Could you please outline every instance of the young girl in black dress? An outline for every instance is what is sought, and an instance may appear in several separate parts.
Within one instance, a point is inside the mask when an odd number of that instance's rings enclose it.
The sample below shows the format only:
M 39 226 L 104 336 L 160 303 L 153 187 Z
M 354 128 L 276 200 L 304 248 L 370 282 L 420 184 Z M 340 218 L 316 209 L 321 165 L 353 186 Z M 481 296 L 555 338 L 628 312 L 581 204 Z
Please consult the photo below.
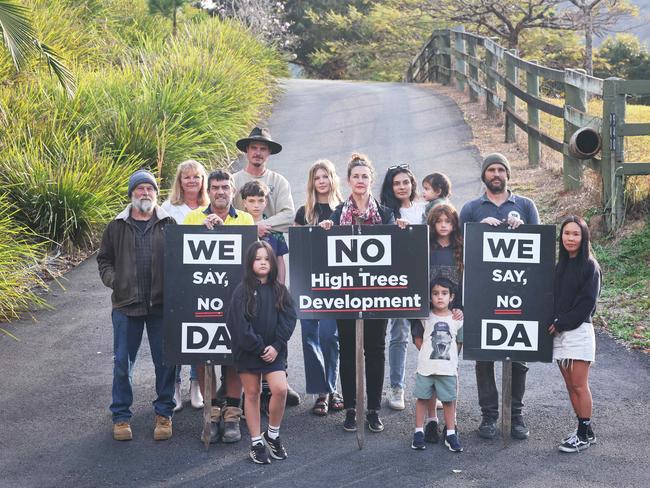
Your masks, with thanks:
M 227 320 L 231 334 L 233 358 L 242 383 L 245 396 L 246 421 L 251 438 L 250 458 L 257 464 L 270 464 L 269 455 L 276 460 L 286 459 L 287 454 L 280 440 L 279 431 L 285 408 L 287 389 L 286 369 L 287 365 L 287 344 L 296 325 L 296 312 L 286 287 L 278 281 L 277 260 L 270 245 L 263 241 L 257 241 L 248 248 L 245 259 L 243 280 L 233 292 Z M 261 435 L 260 402 L 261 379 L 268 381 L 271 392 L 268 430 Z
M 589 230 L 584 220 L 576 216 L 570 216 L 561 223 L 559 243 L 559 258 L 556 268 L 554 285 L 555 319 L 548 329 L 554 337 L 553 359 L 557 361 L 566 385 L 572 405 L 578 419 L 578 429 L 562 440 L 558 450 L 565 452 L 578 452 L 597 442 L 591 425 L 592 405 L 592 397 L 589 385 L 589 371 L 591 363 L 595 361 L 595 338 L 592 320 L 601 286 L 601 271 L 598 263 L 591 253 Z

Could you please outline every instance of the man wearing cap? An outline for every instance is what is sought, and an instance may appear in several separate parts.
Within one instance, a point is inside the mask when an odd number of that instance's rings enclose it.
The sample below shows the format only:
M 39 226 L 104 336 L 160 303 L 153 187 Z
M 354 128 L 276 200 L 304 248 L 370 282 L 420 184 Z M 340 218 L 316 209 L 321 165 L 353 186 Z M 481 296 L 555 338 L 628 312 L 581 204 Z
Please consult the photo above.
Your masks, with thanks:
M 176 223 L 157 203 L 158 186 L 153 175 L 144 169 L 132 174 L 128 182 L 128 193 L 131 203 L 106 226 L 97 259 L 101 279 L 106 286 L 112 289 L 112 316 L 114 343 L 114 361 L 111 411 L 112 415 L 114 440 L 124 441 L 133 439 L 130 424 L 133 397 L 132 386 L 132 373 L 145 325 L 155 370 L 157 398 L 153 402 L 156 418 L 154 433 L 154 440 L 166 440 L 172 436 L 172 416 L 175 405 L 174 399 L 175 364 L 163 364 L 163 324 L 162 315 L 163 293 L 163 271 L 165 227 Z
M 492 153 L 484 159 L 481 170 L 481 178 L 486 188 L 485 193 L 477 199 L 467 202 L 463 207 L 460 214 L 461 230 L 465 223 L 473 222 L 485 223 L 494 226 L 506 225 L 510 228 L 516 228 L 523 224 L 539 225 L 538 211 L 533 201 L 525 197 L 514 194 L 507 188 L 507 183 L 510 178 L 510 165 L 506 157 L 498 153 Z M 495 378 L 493 361 L 476 361 L 476 373 L 479 402 L 482 412 L 482 421 L 479 427 L 479 435 L 484 438 L 493 439 L 497 431 L 496 423 L 498 416 L 498 394 Z M 517 439 L 526 439 L 530 435 L 523 418 L 522 413 L 527 369 L 526 362 L 513 362 L 512 375 L 512 412 L 511 435 Z
M 294 222 L 295 210 L 290 185 L 285 177 L 267 168 L 266 164 L 270 155 L 280 153 L 283 147 L 272 139 L 269 129 L 256 127 L 255 126 L 248 137 L 238 140 L 236 144 L 238 149 L 246 154 L 247 162 L 245 167 L 233 175 L 236 191 L 234 205 L 239 209 L 243 209 L 240 191 L 243 186 L 250 181 L 262 181 L 269 189 L 266 208 L 264 212 L 264 219 L 257 223 L 259 237 L 263 237 L 271 231 L 285 233 Z M 287 397 L 287 405 L 292 406 L 298 405 L 301 400 L 297 392 L 289 385 Z

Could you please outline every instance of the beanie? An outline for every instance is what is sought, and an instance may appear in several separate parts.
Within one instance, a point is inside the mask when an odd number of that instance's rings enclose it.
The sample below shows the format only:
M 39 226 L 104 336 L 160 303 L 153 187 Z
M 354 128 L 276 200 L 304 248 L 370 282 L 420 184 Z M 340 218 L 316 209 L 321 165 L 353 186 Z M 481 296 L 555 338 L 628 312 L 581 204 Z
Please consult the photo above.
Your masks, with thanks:
M 135 188 L 140 184 L 147 183 L 152 185 L 155 189 L 158 194 L 158 190 L 159 191 L 154 175 L 148 171 L 143 169 L 141 169 L 134 172 L 130 177 L 128 183 L 128 197 L 131 198 L 132 193 Z
M 494 164 L 499 164 L 503 166 L 506 170 L 507 174 L 507 179 L 509 180 L 511 175 L 510 172 L 510 165 L 506 157 L 499 153 L 492 153 L 486 156 L 482 164 L 481 173 L 481 180 L 484 181 L 484 173 L 488 167 Z

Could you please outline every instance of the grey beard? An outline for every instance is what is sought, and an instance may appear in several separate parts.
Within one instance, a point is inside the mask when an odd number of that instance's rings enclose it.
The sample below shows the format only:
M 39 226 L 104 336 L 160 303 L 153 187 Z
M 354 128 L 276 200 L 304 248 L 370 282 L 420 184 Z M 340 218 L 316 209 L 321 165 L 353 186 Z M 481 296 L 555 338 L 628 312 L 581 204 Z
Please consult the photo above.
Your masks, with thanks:
M 147 214 L 151 212 L 155 205 L 155 198 L 151 200 L 145 199 L 138 199 L 133 196 L 132 201 L 133 206 L 140 212 Z

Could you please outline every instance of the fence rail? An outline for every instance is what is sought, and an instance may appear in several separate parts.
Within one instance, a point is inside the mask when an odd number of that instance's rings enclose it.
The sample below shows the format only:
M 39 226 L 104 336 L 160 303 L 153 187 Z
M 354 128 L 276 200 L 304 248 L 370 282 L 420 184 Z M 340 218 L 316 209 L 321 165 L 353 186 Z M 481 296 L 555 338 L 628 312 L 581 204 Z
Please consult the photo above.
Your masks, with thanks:
M 608 229 L 613 230 L 622 224 L 625 213 L 624 192 L 626 176 L 650 174 L 650 162 L 625 162 L 625 137 L 650 136 L 650 123 L 625 123 L 626 95 L 650 95 L 650 81 L 644 80 L 601 79 L 587 75 L 582 70 L 549 68 L 518 57 L 516 51 L 506 49 L 489 38 L 466 32 L 462 26 L 452 29 L 439 29 L 434 31 L 406 70 L 405 82 L 436 82 L 454 86 L 461 91 L 468 89 L 470 100 L 477 101 L 483 99 L 488 113 L 494 116 L 505 115 L 505 142 L 516 142 L 515 126 L 527 133 L 529 166 L 538 166 L 541 158 L 540 143 L 563 155 L 563 182 L 565 189 L 576 189 L 582 186 L 583 165 L 600 173 L 602 178 L 602 203 Z M 599 158 L 578 159 L 570 141 L 577 129 L 590 128 L 601 136 L 602 146 Z M 540 112 L 563 120 L 564 131 L 562 141 L 540 129 Z M 563 105 L 558 105 L 540 97 L 540 79 L 553 84 L 563 95 Z M 590 96 L 603 97 L 602 117 L 587 113 L 587 103 Z M 526 105 L 526 118 L 518 110 L 519 102 Z

